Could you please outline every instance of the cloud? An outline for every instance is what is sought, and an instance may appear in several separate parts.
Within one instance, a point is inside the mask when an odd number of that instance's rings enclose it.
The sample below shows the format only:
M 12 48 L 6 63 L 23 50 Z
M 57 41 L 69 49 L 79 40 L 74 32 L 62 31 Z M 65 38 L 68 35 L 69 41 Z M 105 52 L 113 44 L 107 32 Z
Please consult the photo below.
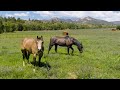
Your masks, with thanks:
M 10 14 L 5 14 L 6 17 L 12 17 L 14 15 Z
M 39 14 L 48 15 L 52 14 L 48 11 L 36 11 L 32 13 Z
M 89 16 L 97 19 L 100 19 L 108 21 L 116 21 L 120 20 L 120 12 L 118 11 L 37 11 L 35 12 L 34 13 L 34 14 L 38 14 L 43 17 L 48 17 L 49 18 L 54 17 L 58 17 L 58 18 L 62 17 L 66 17 L 71 18 L 71 17 L 82 18 Z
M 54 16 L 54 13 L 53 13 L 49 11 L 36 11 L 32 13 L 44 16 Z
M 15 13 L 14 16 L 21 16 L 19 17 L 24 16 L 28 16 L 28 14 L 26 13 Z
M 29 12 L 25 12 L 27 13 L 19 13 L 10 14 L 8 13 L 4 15 L 7 17 L 24 17 L 29 15 Z
M 14 12 L 10 11 L 12 12 L 6 12 L 4 16 L 9 17 L 7 16 L 12 17 L 18 17 L 25 18 L 29 19 L 27 18 L 36 19 L 49 19 L 54 17 L 63 18 L 71 18 L 75 17 L 78 18 L 83 18 L 88 16 L 98 19 L 109 21 L 120 21 L 120 11 L 30 11 L 18 12 Z M 3 15 L 3 12 L 1 12 L 1 15 Z

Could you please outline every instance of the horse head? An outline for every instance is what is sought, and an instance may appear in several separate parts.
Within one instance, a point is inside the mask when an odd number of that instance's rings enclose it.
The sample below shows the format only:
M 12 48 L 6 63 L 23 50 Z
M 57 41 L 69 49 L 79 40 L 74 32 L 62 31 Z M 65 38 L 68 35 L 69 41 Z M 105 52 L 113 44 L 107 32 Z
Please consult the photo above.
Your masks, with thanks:
M 73 42 L 75 46 L 76 45 L 80 53 L 84 52 L 83 51 L 83 47 L 82 43 L 80 43 L 77 39 L 73 38 Z
M 43 45 L 44 41 L 43 40 L 43 36 L 39 37 L 37 35 L 37 41 L 38 51 L 43 51 L 44 49 L 43 50 Z
M 81 42 L 80 45 L 79 43 L 77 47 L 79 51 L 81 54 L 83 51 L 83 46 Z

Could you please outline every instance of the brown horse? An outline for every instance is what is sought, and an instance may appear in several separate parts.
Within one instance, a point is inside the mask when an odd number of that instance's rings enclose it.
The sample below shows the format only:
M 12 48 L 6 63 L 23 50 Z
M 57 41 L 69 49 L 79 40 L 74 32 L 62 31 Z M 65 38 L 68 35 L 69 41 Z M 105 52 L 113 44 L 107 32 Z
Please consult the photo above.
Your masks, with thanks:
M 24 38 L 22 41 L 21 45 L 21 49 L 23 57 L 23 66 L 25 66 L 25 57 L 27 60 L 29 64 L 29 58 L 30 54 L 34 54 L 33 55 L 34 66 L 36 66 L 36 58 L 38 54 L 39 58 L 39 67 L 40 65 L 40 61 L 43 55 L 44 48 L 43 43 L 43 37 L 42 36 L 40 37 L 36 36 L 38 37 L 36 39 L 30 38 Z
M 69 37 L 68 35 L 64 37 L 61 37 L 57 36 L 50 38 L 50 41 L 48 51 L 48 55 L 49 53 L 49 52 L 54 45 L 55 45 L 55 52 L 57 52 L 57 46 L 60 45 L 58 46 L 63 46 L 67 47 L 67 51 L 69 55 L 69 48 L 73 49 L 72 50 L 72 55 L 74 50 L 72 46 L 72 45 L 76 45 L 78 49 L 80 52 L 81 54 L 83 51 L 83 47 L 82 43 L 81 43 L 76 39 L 72 37 Z
M 117 31 L 117 29 L 112 29 L 112 31 Z

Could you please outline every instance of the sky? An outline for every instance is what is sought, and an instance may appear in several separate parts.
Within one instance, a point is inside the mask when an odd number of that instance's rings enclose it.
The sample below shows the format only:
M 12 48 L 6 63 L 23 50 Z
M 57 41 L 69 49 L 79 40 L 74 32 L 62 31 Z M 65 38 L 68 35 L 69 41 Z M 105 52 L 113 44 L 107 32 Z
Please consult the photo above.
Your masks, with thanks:
M 120 21 L 120 11 L 0 11 L 0 16 L 5 17 L 12 17 L 19 18 L 27 20 L 30 18 L 31 19 L 39 19 L 37 20 L 50 19 L 56 17 L 60 18 L 64 18 L 65 20 L 65 18 L 69 19 L 74 18 L 81 18 L 88 17 L 88 16 L 92 17 L 96 19 L 99 19 L 109 21 Z

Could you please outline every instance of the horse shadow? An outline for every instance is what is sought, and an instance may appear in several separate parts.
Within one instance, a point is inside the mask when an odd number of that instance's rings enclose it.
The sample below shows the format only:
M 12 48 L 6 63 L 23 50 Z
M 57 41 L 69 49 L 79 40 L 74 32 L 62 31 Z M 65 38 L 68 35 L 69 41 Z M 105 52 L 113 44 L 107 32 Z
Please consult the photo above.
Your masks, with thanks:
M 36 62 L 36 66 L 39 67 L 44 67 L 45 68 L 49 71 L 51 68 L 50 64 L 47 62 L 40 62 L 40 65 L 41 66 L 39 66 L 39 62 L 37 60 Z M 32 60 L 31 64 L 34 65 L 34 62 Z

